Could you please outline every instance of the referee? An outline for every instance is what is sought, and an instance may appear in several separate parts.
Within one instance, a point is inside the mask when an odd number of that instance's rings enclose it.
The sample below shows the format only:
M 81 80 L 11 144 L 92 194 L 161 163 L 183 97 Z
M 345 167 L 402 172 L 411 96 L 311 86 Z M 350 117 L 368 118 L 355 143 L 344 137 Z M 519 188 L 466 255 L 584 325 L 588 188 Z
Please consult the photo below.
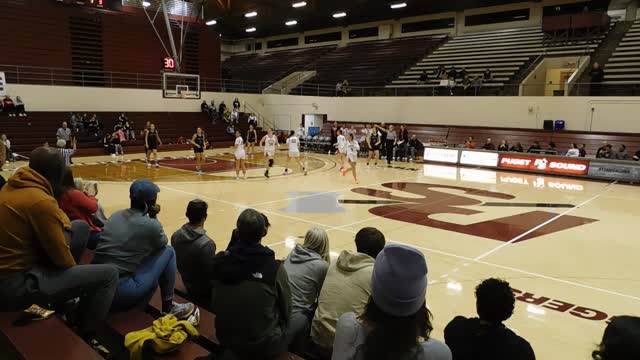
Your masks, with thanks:
M 397 134 L 394 129 L 394 125 L 389 125 L 388 130 L 386 133 L 386 156 L 387 164 L 390 165 L 393 157 L 393 152 L 395 144 L 396 146 L 397 140 Z

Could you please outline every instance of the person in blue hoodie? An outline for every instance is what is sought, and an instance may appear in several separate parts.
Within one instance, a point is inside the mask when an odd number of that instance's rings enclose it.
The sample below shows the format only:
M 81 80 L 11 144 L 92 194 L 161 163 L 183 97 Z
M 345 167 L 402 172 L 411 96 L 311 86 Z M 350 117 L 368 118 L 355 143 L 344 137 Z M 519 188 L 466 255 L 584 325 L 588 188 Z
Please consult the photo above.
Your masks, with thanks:
M 202 306 L 209 307 L 211 299 L 211 291 L 212 287 L 210 274 L 213 267 L 213 259 L 216 253 L 216 245 L 212 239 L 207 236 L 204 226 L 207 216 L 208 205 L 204 200 L 196 199 L 189 202 L 186 212 L 186 216 L 189 221 L 173 234 L 171 238 L 171 244 L 175 250 L 177 267 L 181 275 L 190 297 Z

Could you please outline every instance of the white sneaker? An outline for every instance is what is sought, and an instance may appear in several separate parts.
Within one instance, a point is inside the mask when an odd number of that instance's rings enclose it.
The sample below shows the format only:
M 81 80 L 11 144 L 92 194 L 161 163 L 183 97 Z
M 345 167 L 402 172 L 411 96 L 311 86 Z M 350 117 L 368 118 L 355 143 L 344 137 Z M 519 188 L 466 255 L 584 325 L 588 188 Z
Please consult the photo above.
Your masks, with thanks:
M 160 166 L 157 162 L 155 165 L 156 168 L 159 168 Z
M 147 163 L 147 168 L 151 168 L 151 163 Z

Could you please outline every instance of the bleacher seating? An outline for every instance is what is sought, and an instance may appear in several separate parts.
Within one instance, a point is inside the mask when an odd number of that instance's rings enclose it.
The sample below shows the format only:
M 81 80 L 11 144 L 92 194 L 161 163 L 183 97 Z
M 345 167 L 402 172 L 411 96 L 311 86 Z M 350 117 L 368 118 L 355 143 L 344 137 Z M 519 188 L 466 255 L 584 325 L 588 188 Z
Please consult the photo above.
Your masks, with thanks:
M 233 143 L 233 137 L 225 133 L 226 125 L 219 120 L 215 126 L 209 122 L 206 115 L 200 112 L 127 112 L 126 117 L 135 123 L 136 140 L 125 143 L 125 151 L 129 153 L 134 152 L 142 152 L 144 143 L 140 133 L 148 120 L 155 123 L 165 144 L 175 143 L 180 136 L 190 140 L 197 126 L 203 126 L 211 145 L 218 147 L 229 146 Z M 6 117 L 2 114 L 2 121 L 0 127 L 0 133 L 5 133 L 12 142 L 12 150 L 18 153 L 27 154 L 32 150 L 46 142 L 55 147 L 55 133 L 63 121 L 69 121 L 69 112 L 29 112 L 28 117 Z M 105 154 L 102 145 L 96 140 L 88 140 L 80 138 L 78 145 L 79 150 L 78 155 L 100 155 Z M 97 117 L 105 126 L 108 131 L 112 131 L 114 122 L 119 114 L 108 112 L 97 112 Z M 182 145 L 163 148 L 167 150 L 189 149 L 189 145 Z M 246 131 L 246 121 L 244 121 L 242 130 Z M 89 116 L 94 113 L 88 112 Z
M 623 84 L 636 83 L 640 81 L 640 20 L 636 20 L 633 24 L 607 62 L 605 68 L 605 82 L 608 84 Z
M 396 88 L 431 88 L 438 85 L 440 79 L 434 79 L 431 73 L 441 65 L 448 71 L 452 65 L 459 70 L 465 66 L 470 77 L 481 76 L 484 70 L 488 68 L 492 71 L 493 79 L 483 83 L 483 88 L 501 88 L 508 84 L 529 64 L 540 55 L 551 56 L 581 55 L 594 52 L 605 35 L 598 35 L 592 39 L 587 39 L 548 46 L 543 45 L 544 35 L 540 27 L 523 28 L 466 34 L 452 39 L 416 64 L 394 81 L 387 87 Z M 418 85 L 418 79 L 425 69 L 430 76 L 429 83 Z
M 446 39 L 446 35 L 415 37 L 396 39 L 372 41 L 357 43 L 351 43 L 326 54 L 317 60 L 313 69 L 317 71 L 317 75 L 309 81 L 310 83 L 328 85 L 319 90 L 319 95 L 330 96 L 335 95 L 335 84 L 344 80 L 348 80 L 351 87 L 367 87 L 384 86 L 408 66 L 424 56 Z M 292 94 L 301 94 L 301 88 L 293 89 Z M 353 91 L 353 95 L 358 96 L 357 91 Z

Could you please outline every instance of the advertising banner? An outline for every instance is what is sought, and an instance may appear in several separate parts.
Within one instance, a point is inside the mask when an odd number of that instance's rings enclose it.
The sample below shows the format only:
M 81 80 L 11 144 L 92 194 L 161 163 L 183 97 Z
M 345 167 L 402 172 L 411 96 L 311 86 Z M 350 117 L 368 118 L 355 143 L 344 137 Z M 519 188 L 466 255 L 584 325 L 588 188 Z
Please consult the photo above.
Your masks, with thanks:
M 534 171 L 538 172 L 555 174 L 588 175 L 589 161 L 569 158 L 559 158 L 531 155 L 509 154 L 501 154 L 499 158 L 499 168 Z
M 625 164 L 625 163 L 597 161 L 590 162 L 588 175 L 591 177 L 604 179 L 625 181 L 634 182 L 640 182 L 640 164 L 637 165 L 633 163 Z
M 497 167 L 498 164 L 499 154 L 494 152 L 468 151 L 461 151 L 460 164 L 471 165 L 483 166 L 490 167 Z
M 429 161 L 451 163 L 457 163 L 458 161 L 459 150 L 439 148 L 425 148 L 424 155 L 424 160 Z

